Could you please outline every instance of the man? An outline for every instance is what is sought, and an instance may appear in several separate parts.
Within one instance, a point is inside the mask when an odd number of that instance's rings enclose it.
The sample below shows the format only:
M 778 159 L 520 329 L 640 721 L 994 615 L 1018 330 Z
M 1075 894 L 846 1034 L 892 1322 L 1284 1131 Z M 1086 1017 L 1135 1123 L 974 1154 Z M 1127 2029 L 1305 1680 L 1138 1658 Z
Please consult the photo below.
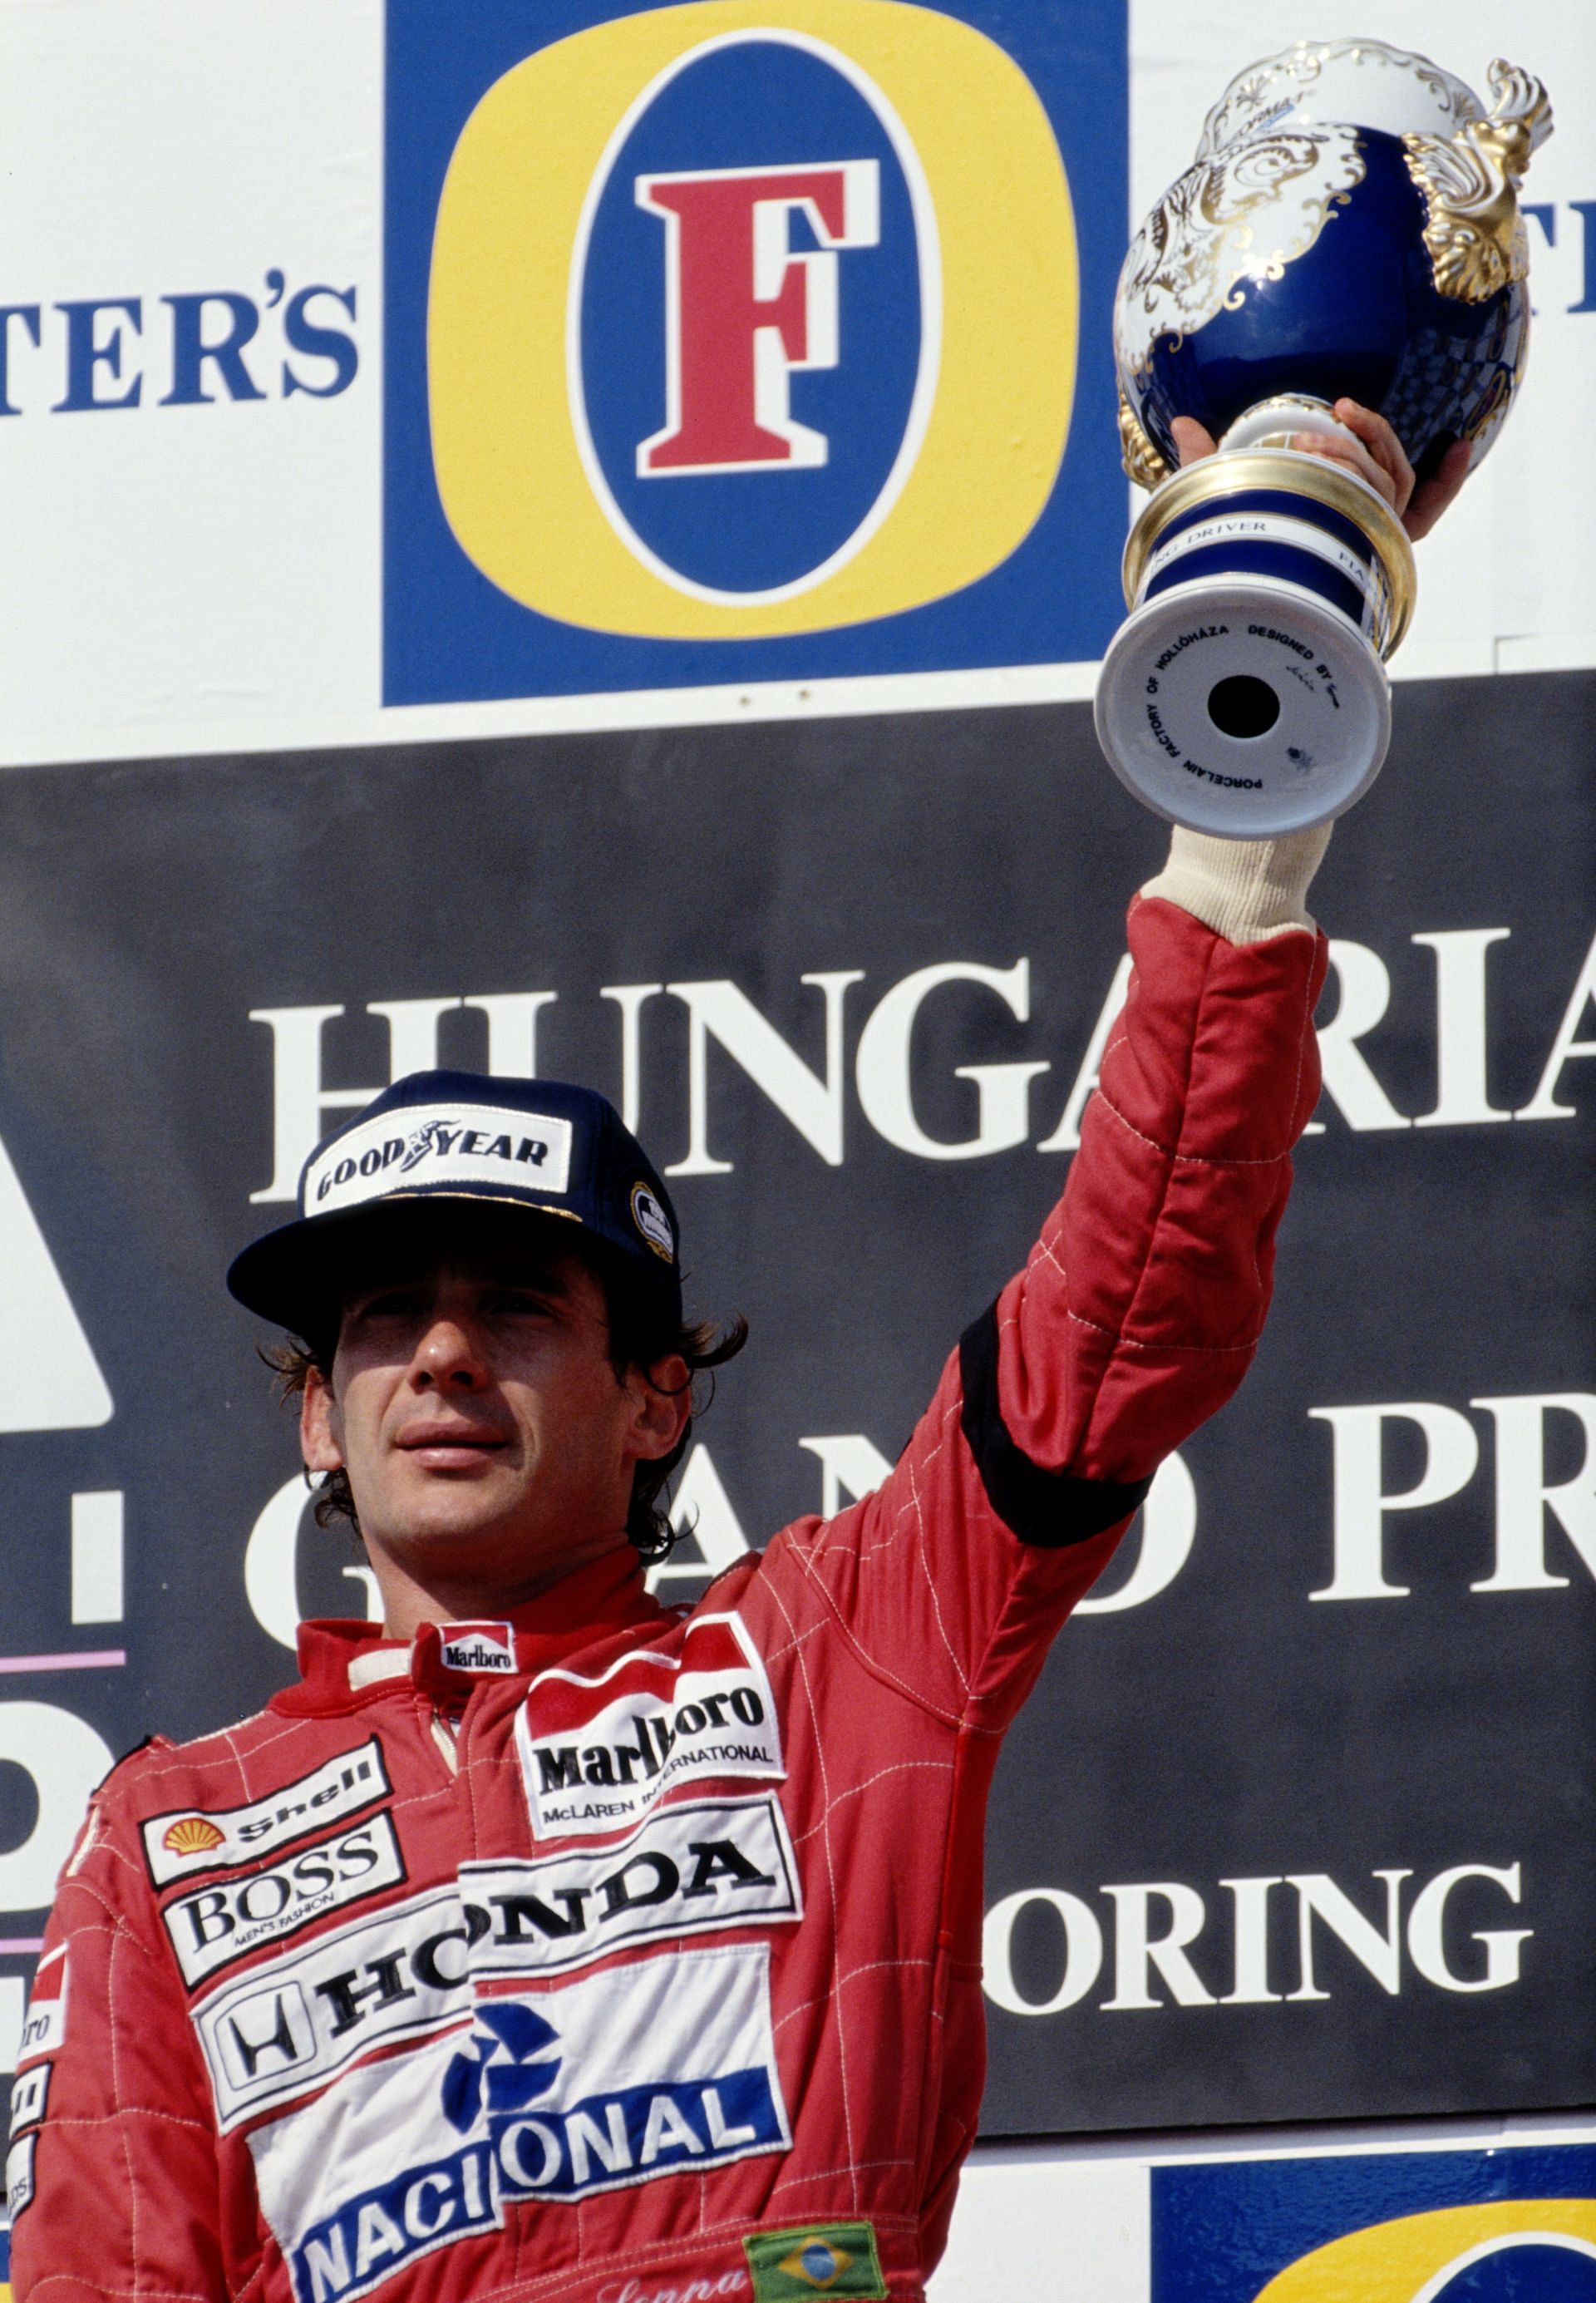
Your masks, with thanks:
M 399 2303 L 701 2303 L 701 2298 L 918 2298 L 939 2252 L 980 2101 L 981 1835 L 994 1758 L 1061 1622 L 1101 1571 L 1160 1461 L 1236 1388 L 1261 1331 L 1293 1144 L 1318 1092 L 1312 1019 L 1325 949 L 1303 905 L 1324 833 L 1267 845 L 1176 836 L 1170 865 L 1130 908 L 1134 975 L 1063 1197 L 1024 1270 L 965 1334 L 917 1431 L 881 1491 L 827 1523 L 803 1519 L 719 1578 L 692 1610 L 660 1609 L 643 1584 L 660 1480 L 685 1444 L 693 1372 L 727 1352 L 683 1320 L 675 1212 L 646 1156 L 600 1097 L 556 1084 L 420 1074 L 392 1087 L 311 1156 L 296 1221 L 244 1251 L 230 1278 L 241 1301 L 294 1331 L 306 1464 L 359 1524 L 386 1619 L 306 1625 L 299 1682 L 254 1718 L 181 1749 L 155 1740 L 113 1772 L 64 1871 L 27 2020 L 9 2171 L 17 2296 L 55 2303 L 347 2303 L 373 2293 Z M 1413 481 L 1383 426 L 1341 403 L 1367 450 L 1343 451 L 1404 510 Z M 1432 518 L 1461 477 L 1457 460 L 1409 515 Z

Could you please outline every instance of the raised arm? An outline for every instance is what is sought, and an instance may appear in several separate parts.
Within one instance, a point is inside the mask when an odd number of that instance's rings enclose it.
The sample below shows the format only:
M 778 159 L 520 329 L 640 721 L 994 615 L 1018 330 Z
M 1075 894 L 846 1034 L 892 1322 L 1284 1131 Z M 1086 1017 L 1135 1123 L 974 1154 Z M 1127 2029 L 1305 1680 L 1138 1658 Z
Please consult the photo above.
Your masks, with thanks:
M 1320 1078 L 1312 1021 L 1327 950 L 1305 908 L 1306 888 L 1328 837 L 1323 830 L 1273 842 L 1235 843 L 1177 831 L 1167 868 L 1132 901 L 1128 925 L 1133 967 L 1125 1007 L 1111 1034 L 1066 1186 L 1026 1265 L 965 1334 L 912 1440 L 884 1488 L 829 1523 L 802 1522 L 781 1540 L 876 1671 L 948 1720 L 1003 1725 L 1029 1690 L 1054 1628 L 1096 1578 L 1162 1459 L 1229 1398 L 1248 1367 L 1269 1308 L 1275 1234 L 1290 1185 L 1290 1151 L 1315 1105 Z

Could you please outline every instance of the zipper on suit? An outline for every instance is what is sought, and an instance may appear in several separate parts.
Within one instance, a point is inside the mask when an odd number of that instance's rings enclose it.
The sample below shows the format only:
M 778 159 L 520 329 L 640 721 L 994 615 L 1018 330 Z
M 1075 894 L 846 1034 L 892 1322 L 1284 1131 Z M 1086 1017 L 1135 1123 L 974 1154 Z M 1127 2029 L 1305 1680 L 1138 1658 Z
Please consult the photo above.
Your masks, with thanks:
M 441 1708 L 435 1704 L 432 1708 L 430 1728 L 431 1736 L 441 1755 L 451 1776 L 458 1776 L 459 1769 L 457 1729 Z

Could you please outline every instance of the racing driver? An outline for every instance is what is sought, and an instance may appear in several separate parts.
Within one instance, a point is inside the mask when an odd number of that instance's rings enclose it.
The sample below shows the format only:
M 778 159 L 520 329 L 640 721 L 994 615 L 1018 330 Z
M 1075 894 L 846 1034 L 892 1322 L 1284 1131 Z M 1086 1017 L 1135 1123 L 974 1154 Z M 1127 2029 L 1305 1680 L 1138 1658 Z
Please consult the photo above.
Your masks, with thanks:
M 1132 976 L 1065 1189 L 1027 1264 L 963 1336 L 903 1455 L 880 1490 L 827 1521 L 804 1518 L 719 1576 L 693 1607 L 661 1607 L 643 1582 L 658 1490 L 686 1438 L 693 1369 L 725 1354 L 683 1320 L 676 1221 L 659 1177 L 602 1098 L 560 1084 L 433 1073 L 404 1078 L 322 1143 L 305 1167 L 297 1219 L 244 1250 L 229 1278 L 241 1302 L 292 1332 L 307 1466 L 358 1521 L 386 1617 L 306 1624 L 298 1680 L 253 1718 L 181 1747 L 156 1737 L 113 1772 L 63 1871 L 25 2024 L 8 2172 L 18 2303 L 694 2303 L 924 2296 L 976 2125 L 984 2063 L 979 1957 L 984 1804 L 998 1746 L 1069 1609 L 1099 1575 L 1160 1461 L 1235 1389 L 1260 1336 L 1293 1143 L 1314 1109 L 1319 1077 L 1311 1020 L 1326 950 L 1303 905 L 1324 832 L 1250 845 L 1176 832 L 1169 865 L 1130 905 Z M 1457 485 L 1457 460 L 1410 510 L 1412 475 L 1385 427 L 1343 401 L 1360 468 L 1418 529 Z

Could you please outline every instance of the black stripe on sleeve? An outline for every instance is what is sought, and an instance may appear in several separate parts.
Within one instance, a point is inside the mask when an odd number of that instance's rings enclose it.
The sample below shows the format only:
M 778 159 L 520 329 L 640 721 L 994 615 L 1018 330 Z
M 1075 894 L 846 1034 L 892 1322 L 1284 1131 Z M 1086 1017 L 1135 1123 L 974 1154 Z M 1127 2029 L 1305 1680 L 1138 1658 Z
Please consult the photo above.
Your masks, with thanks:
M 995 1301 L 961 1337 L 962 1427 L 992 1508 L 1021 1541 L 1042 1548 L 1063 1548 L 1087 1540 L 1129 1517 L 1144 1502 L 1152 1478 L 1123 1483 L 1045 1469 L 1024 1454 L 1004 1426 L 999 1408 L 997 1304 Z

